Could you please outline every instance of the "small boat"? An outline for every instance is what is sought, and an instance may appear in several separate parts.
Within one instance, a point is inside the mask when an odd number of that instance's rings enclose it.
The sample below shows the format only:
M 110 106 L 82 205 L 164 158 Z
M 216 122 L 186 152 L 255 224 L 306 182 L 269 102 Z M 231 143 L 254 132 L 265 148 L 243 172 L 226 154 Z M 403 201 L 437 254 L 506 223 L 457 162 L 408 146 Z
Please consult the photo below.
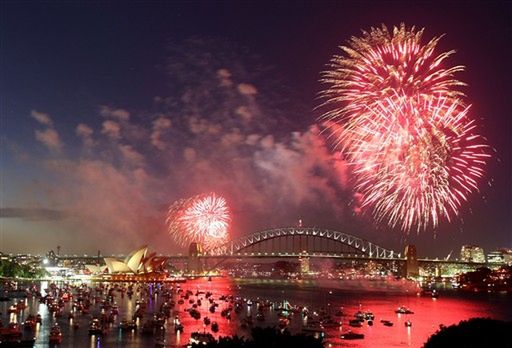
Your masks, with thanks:
M 364 339 L 364 334 L 352 332 L 353 331 L 349 331 L 341 335 L 340 338 L 346 340 Z
M 174 327 L 175 332 L 180 332 L 182 333 L 184 329 L 184 326 L 180 323 L 176 323 Z M 213 323 L 212 326 L 213 328 Z
M 323 321 L 322 322 L 322 326 L 326 328 L 337 328 L 341 326 L 342 324 L 339 322 L 335 320 L 331 319 L 327 319 Z
M 375 317 L 373 313 L 371 312 L 365 312 L 364 315 L 364 319 L 367 320 L 374 320 Z
M 388 326 L 389 327 L 393 326 L 393 322 L 389 321 L 391 320 L 386 320 L 382 319 L 381 322 L 384 326 Z
M 1 335 L 2 341 L 17 340 L 21 339 L 23 334 L 21 330 L 20 326 L 18 323 L 10 322 L 7 326 L 7 327 L 1 329 Z
M 122 320 L 119 325 L 119 329 L 122 331 L 129 331 L 136 330 L 137 328 L 136 322 L 132 320 L 130 321 L 126 320 Z
M 213 323 L 212 321 L 211 328 L 212 332 L 216 333 L 217 332 L 219 331 L 219 327 L 218 323 L 214 321 Z
M 354 320 L 350 320 L 349 322 L 349 326 L 354 327 L 362 327 L 362 324 L 360 320 L 356 319 Z
M 256 320 L 259 321 L 265 321 L 265 317 L 263 313 L 259 312 L 256 315 Z
M 408 308 L 404 306 L 399 306 L 395 311 L 395 313 L 400 314 L 414 314 L 414 312 Z
M 100 335 L 103 333 L 98 319 L 97 320 L 96 318 L 92 320 L 89 326 L 89 330 L 88 331 L 89 335 Z
M 412 326 L 412 322 L 409 320 L 408 320 L 404 322 L 404 325 L 407 327 L 411 327 Z
M 23 324 L 23 328 L 26 330 L 30 330 L 31 331 L 35 330 L 37 324 L 36 321 L 35 317 L 33 315 L 29 315 Z
M 359 311 L 355 313 L 354 316 L 357 320 L 364 321 L 365 319 L 365 313 L 360 311 Z
M 281 330 L 282 329 L 286 328 L 289 324 L 289 319 L 285 318 L 280 318 L 278 324 L 278 326 Z
M 209 333 L 203 332 L 193 332 L 191 335 L 190 339 L 190 343 L 192 344 L 196 344 L 207 345 L 216 341 L 213 335 Z
M 60 328 L 58 324 L 56 323 L 51 327 L 49 335 L 49 343 L 52 344 L 60 344 L 62 341 L 62 333 Z

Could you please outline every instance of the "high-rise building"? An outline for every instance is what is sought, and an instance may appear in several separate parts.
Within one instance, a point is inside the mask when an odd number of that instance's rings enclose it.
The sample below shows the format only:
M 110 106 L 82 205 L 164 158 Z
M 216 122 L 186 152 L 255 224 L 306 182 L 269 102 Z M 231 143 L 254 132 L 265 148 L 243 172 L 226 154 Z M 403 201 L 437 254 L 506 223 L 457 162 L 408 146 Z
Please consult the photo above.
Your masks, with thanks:
M 512 249 L 502 248 L 503 249 L 499 249 L 489 252 L 487 255 L 487 262 L 493 264 L 498 264 L 502 265 L 506 264 L 508 265 L 512 265 Z
M 463 245 L 461 249 L 460 256 L 460 260 L 464 262 L 486 263 L 484 252 L 482 248 L 478 246 L 474 245 Z

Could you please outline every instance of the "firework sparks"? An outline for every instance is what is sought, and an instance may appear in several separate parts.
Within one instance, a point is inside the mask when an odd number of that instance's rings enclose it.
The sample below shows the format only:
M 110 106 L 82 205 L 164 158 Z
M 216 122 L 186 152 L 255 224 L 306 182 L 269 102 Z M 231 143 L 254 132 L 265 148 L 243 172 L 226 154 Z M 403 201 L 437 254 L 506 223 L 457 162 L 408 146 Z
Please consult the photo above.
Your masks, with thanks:
M 202 244 L 205 249 L 210 249 L 221 245 L 227 241 L 229 225 L 231 220 L 229 209 L 224 198 L 217 196 L 213 193 L 205 195 L 199 195 L 184 200 L 180 200 L 172 204 L 169 208 L 166 221 L 169 233 L 178 244 L 185 246 L 192 242 L 198 242 Z
M 464 69 L 461 65 L 445 69 L 443 62 L 455 51 L 444 52 L 436 56 L 435 51 L 439 38 L 434 38 L 426 44 L 422 44 L 423 30 L 407 29 L 403 24 L 391 32 L 385 27 L 364 32 L 362 38 L 352 38 L 347 46 L 340 47 L 345 55 L 333 57 L 330 71 L 325 72 L 323 81 L 330 86 L 323 94 L 327 100 L 325 105 L 332 107 L 323 117 L 327 128 L 336 136 L 337 145 L 354 169 L 357 190 L 362 196 L 362 207 L 371 209 L 374 217 L 379 221 L 385 221 L 392 227 L 399 226 L 404 230 L 409 230 L 414 226 L 419 230 L 431 226 L 436 227 L 441 216 L 450 221 L 451 217 L 458 214 L 461 205 L 470 193 L 478 190 L 477 179 L 483 176 L 483 168 L 488 157 L 483 138 L 475 132 L 475 123 L 467 116 L 470 106 L 465 104 L 464 95 L 458 88 L 465 85 L 453 76 Z

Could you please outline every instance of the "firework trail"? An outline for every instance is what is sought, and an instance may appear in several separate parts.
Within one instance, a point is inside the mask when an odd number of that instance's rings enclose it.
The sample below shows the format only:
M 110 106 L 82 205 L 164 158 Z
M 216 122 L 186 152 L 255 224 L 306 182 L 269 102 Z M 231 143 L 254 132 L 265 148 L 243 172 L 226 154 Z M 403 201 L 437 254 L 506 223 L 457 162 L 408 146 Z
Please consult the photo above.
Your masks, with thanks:
M 177 201 L 169 207 L 166 222 L 170 234 L 177 243 L 182 246 L 188 246 L 189 243 L 194 242 L 201 243 L 206 250 L 222 245 L 227 241 L 229 225 L 231 220 L 229 209 L 224 198 L 217 196 L 213 193 L 194 196 L 187 199 Z
M 465 85 L 453 76 L 465 68 L 461 66 L 446 68 L 444 62 L 454 51 L 446 52 L 436 55 L 435 51 L 440 38 L 434 38 L 426 44 L 422 44 L 423 30 L 407 29 L 404 24 L 390 32 L 385 26 L 365 32 L 361 38 L 352 37 L 347 46 L 340 47 L 344 54 L 332 59 L 329 71 L 325 72 L 322 81 L 329 86 L 323 94 L 327 101 L 323 105 L 331 108 L 323 116 L 326 126 L 336 138 L 336 144 L 354 169 L 357 190 L 362 196 L 362 207 L 370 209 L 375 219 L 407 231 L 414 227 L 419 230 L 437 226 L 441 217 L 449 221 L 455 215 L 470 193 L 478 190 L 477 179 L 484 175 L 483 168 L 489 155 L 483 138 L 475 132 L 475 124 L 468 116 L 470 106 L 464 102 L 465 95 L 458 89 Z

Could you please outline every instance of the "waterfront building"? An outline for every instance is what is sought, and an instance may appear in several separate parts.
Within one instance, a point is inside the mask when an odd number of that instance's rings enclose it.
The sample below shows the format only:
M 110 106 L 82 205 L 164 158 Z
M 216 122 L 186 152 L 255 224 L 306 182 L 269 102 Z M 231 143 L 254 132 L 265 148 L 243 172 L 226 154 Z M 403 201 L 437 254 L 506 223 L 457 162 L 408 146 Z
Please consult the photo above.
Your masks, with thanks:
M 487 261 L 489 264 L 500 265 L 512 265 L 512 249 L 503 248 L 501 249 L 493 250 L 487 254 Z
M 133 251 L 125 258 L 123 260 L 114 258 L 104 258 L 105 266 L 87 264 L 85 266 L 88 271 L 93 274 L 99 273 L 113 280 L 141 280 L 157 278 L 163 278 L 166 274 L 166 266 L 168 261 L 168 257 L 156 256 L 156 253 L 147 254 L 148 246 L 143 246 Z
M 484 262 L 486 262 L 483 248 L 480 247 L 475 245 L 463 245 L 461 249 L 460 256 L 460 260 L 464 262 L 486 263 Z

